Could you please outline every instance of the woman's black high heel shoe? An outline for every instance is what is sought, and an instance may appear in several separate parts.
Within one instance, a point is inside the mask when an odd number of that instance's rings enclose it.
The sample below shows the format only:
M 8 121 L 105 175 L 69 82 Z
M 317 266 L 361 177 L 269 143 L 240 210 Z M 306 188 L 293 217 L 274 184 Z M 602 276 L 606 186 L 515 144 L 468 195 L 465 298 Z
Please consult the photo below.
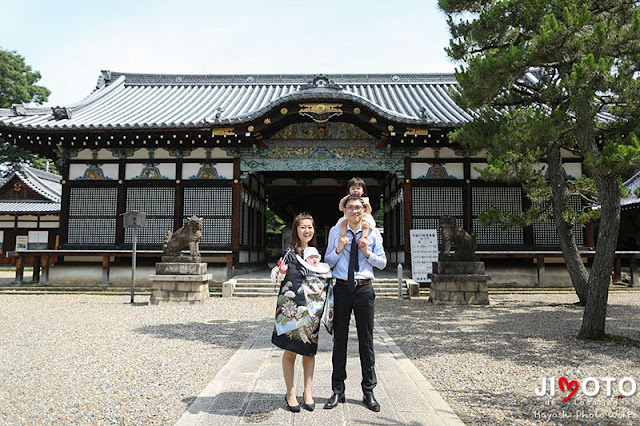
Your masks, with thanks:
M 289 405 L 286 393 L 284 398 L 287 405 L 287 408 L 292 412 L 300 412 L 301 410 L 300 405 L 294 405 L 296 406 Z
M 314 411 L 315 407 L 315 402 L 308 404 L 306 403 L 304 397 L 304 393 L 303 395 L 303 402 L 302 407 L 307 410 L 310 411 Z

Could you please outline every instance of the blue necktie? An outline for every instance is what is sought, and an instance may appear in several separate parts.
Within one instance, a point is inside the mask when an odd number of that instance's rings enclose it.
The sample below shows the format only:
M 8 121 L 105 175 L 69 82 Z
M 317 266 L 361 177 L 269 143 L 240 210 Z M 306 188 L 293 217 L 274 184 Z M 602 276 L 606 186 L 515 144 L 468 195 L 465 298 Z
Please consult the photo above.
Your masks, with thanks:
M 353 237 L 350 244 L 350 256 L 348 270 L 347 289 L 351 292 L 355 292 L 355 280 L 354 278 L 355 272 L 359 271 L 359 267 L 358 254 L 359 250 L 357 237 L 358 233 L 354 233 L 353 231 L 349 230 Z

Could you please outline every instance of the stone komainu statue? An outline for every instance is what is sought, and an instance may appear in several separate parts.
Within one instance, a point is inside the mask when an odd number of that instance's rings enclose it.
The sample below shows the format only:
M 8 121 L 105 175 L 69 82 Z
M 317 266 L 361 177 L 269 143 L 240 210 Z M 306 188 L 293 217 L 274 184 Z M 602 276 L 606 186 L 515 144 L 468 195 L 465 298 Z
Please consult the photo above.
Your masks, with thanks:
M 199 243 L 203 226 L 203 219 L 195 216 L 189 217 L 186 224 L 173 233 L 167 230 L 163 245 L 163 252 L 165 256 L 179 256 L 184 247 L 189 246 L 191 256 L 200 256 L 199 247 Z
M 440 229 L 443 248 L 439 255 L 444 260 L 473 261 L 478 259 L 475 255 L 476 247 L 476 237 L 475 233 L 470 234 L 456 224 L 455 218 L 451 217 L 440 217 Z M 451 255 L 452 244 L 455 245 L 456 250 L 454 255 Z

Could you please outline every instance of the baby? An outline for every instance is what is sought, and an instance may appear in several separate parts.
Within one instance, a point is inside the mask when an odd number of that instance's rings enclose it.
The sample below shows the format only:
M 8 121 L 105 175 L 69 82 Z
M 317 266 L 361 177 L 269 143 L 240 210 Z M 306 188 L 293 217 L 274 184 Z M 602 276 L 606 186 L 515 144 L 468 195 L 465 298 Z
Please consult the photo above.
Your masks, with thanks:
M 302 264 L 306 267 L 313 273 L 323 274 L 327 273 L 330 269 L 329 264 L 320 262 L 321 257 L 318 251 L 315 247 L 307 247 L 303 252 L 303 260 Z

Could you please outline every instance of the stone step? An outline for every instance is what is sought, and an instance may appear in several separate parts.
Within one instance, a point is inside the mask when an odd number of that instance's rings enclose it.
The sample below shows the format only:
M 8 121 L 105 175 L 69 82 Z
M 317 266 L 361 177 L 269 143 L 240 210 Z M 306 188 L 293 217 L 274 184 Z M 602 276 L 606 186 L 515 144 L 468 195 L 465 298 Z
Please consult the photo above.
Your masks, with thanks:
M 233 278 L 239 283 L 254 283 L 269 284 L 273 284 L 275 283 L 271 282 L 270 278 Z
M 280 285 L 279 283 L 275 283 L 269 282 L 270 283 L 254 282 L 237 282 L 235 287 L 257 288 L 274 288 L 279 289 Z
M 255 286 L 249 287 L 244 284 L 241 286 L 237 285 L 232 296 L 239 297 L 260 297 L 264 296 L 277 295 L 279 291 L 279 286 L 277 287 Z M 397 286 L 391 288 L 381 287 L 374 284 L 374 290 L 377 296 L 381 296 L 385 297 L 388 296 L 397 297 L 398 293 Z M 407 296 L 407 288 L 403 287 L 403 296 Z

